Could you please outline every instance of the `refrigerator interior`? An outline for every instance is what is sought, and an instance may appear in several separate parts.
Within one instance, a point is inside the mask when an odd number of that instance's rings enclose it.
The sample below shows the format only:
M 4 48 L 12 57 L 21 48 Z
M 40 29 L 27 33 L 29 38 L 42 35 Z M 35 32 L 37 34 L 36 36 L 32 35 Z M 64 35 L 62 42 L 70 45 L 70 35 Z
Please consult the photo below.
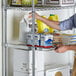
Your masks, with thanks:
M 44 76 L 45 74 L 44 71 L 48 69 L 52 69 L 52 68 L 55 69 L 55 67 L 62 67 L 63 65 L 67 65 L 70 64 L 71 67 L 71 69 L 73 64 L 73 56 L 74 56 L 74 52 L 73 51 L 70 51 L 65 53 L 56 53 L 53 49 L 52 51 L 45 51 L 46 52 L 39 50 L 39 53 L 42 53 L 43 55 L 41 55 L 42 58 L 39 58 L 36 56 L 36 58 L 38 58 L 38 63 L 37 60 L 35 60 L 36 62 L 37 67 L 42 67 L 38 65 L 44 64 L 42 66 L 44 67 L 41 68 L 41 71 L 40 68 L 38 68 L 38 70 L 37 71 L 39 71 L 40 70 L 40 72 L 38 73 L 38 72 L 37 72 L 39 76 L 41 75 L 42 76 L 43 75 Z M 20 50 L 20 49 L 11 49 L 12 48 L 8 49 L 9 55 L 8 56 L 9 56 L 8 63 L 9 66 L 8 66 L 8 73 L 10 74 L 8 76 L 28 76 L 28 70 L 22 67 L 24 67 L 26 66 L 25 61 L 26 61 L 26 63 L 28 63 L 27 67 L 28 66 L 27 68 L 29 67 L 29 58 L 30 58 L 30 61 L 32 57 L 31 57 L 31 55 L 29 55 L 29 51 L 25 51 L 22 49 Z M 7 11 L 7 41 L 8 43 L 12 43 L 15 42 L 15 43 L 21 42 L 19 41 L 19 29 L 20 29 L 20 25 L 19 26 L 21 19 L 24 17 L 24 15 L 26 15 L 28 13 L 32 11 L 21 11 L 21 10 L 13 10 L 11 9 L 11 10 L 10 9 Z M 44 15 L 45 16 L 48 17 L 50 14 L 57 14 L 59 16 L 59 21 L 61 21 L 66 19 L 73 15 L 73 12 L 74 10 L 71 8 L 70 9 L 57 9 L 57 10 L 37 11 L 37 13 L 39 13 L 40 15 L 42 15 L 42 16 Z M 31 70 L 29 76 L 33 74 L 31 74 Z M 39 61 L 39 59 L 43 59 Z M 41 61 L 41 64 L 40 64 L 40 61 Z M 27 72 L 24 71 L 26 70 Z M 32 66 L 30 65 L 30 67 Z M 39 75 L 39 73 L 41 74 Z M 44 12 L 44 13 L 43 12 Z M 43 53 L 42 52 L 43 52 Z M 38 53 L 37 53 L 38 54 Z M 39 56 L 39 55 L 38 55 Z M 30 62 L 31 62 L 31 61 Z
M 60 54 L 57 53 L 53 51 L 48 52 L 50 51 L 44 51 L 36 50 L 35 55 L 35 70 L 36 76 L 45 76 L 45 74 L 49 73 L 47 72 L 52 73 L 53 71 L 53 76 L 56 72 L 60 71 L 63 72 L 63 76 L 65 75 L 64 72 L 65 74 L 64 70 L 67 70 L 66 74 L 67 76 L 67 73 L 71 73 L 70 72 L 71 67 L 68 65 L 72 65 L 73 61 L 73 53 L 72 52 L 68 52 Z M 9 76 L 11 75 L 12 76 L 19 76 L 17 75 L 22 76 L 31 76 L 32 74 L 32 50 L 29 50 L 27 51 L 23 49 L 15 49 L 9 48 L 8 51 L 8 58 L 7 56 L 8 60 L 7 64 L 8 63 L 7 65 L 8 75 Z

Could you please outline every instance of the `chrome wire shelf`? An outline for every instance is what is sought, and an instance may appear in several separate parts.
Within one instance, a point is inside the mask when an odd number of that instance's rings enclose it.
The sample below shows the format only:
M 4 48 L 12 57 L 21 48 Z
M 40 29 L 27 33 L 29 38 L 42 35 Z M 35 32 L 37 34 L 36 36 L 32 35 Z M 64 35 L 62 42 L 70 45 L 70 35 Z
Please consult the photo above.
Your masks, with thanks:
M 22 49 L 28 51 L 30 51 L 32 47 L 33 46 L 28 46 L 24 44 L 17 44 L 9 43 L 4 45 L 9 48 Z M 36 52 L 37 50 L 44 51 L 51 51 L 55 49 L 56 48 L 47 48 L 35 47 Z
M 9 43 L 4 45 L 9 48 L 23 49 L 25 50 L 28 51 L 31 49 L 24 44 L 15 44 Z
M 35 9 L 36 11 L 40 11 L 49 10 L 57 10 L 61 9 L 65 9 L 69 8 L 68 9 L 76 7 L 74 6 L 48 6 L 44 5 L 46 6 L 38 6 L 40 7 L 36 6 Z M 8 6 L 4 8 L 6 9 L 10 9 L 19 10 L 28 11 L 32 10 L 32 7 L 20 7 L 12 6 Z

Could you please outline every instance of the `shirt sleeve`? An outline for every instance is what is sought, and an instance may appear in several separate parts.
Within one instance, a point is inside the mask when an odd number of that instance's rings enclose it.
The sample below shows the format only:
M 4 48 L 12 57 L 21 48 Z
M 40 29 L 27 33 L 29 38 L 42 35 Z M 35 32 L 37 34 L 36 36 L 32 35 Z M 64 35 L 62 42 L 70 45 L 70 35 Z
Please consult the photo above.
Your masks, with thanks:
M 68 19 L 67 19 L 63 21 L 61 21 L 59 26 L 61 30 L 71 30 L 74 26 L 74 14 L 73 16 Z

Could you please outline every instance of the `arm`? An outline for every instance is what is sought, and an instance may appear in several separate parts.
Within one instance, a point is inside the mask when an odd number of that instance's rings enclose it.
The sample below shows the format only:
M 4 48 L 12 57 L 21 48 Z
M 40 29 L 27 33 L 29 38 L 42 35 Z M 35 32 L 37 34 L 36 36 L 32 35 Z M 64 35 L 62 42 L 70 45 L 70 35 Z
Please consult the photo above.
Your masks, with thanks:
M 76 51 L 76 45 L 69 45 L 69 48 L 67 49 L 72 50 Z
M 76 14 L 71 17 L 68 19 L 61 22 L 56 21 L 52 21 L 42 17 L 36 13 L 35 14 L 35 18 L 38 19 L 42 21 L 51 27 L 58 30 L 63 30 L 72 29 L 75 25 L 74 20 L 75 22 Z M 68 50 L 76 50 L 76 45 L 67 45 L 65 46 L 64 44 L 63 46 L 61 46 L 57 49 L 54 51 L 58 52 L 62 52 L 60 53 L 65 52 Z M 30 18 L 32 15 L 32 13 L 30 13 Z
M 39 20 L 40 20 L 51 27 L 55 29 L 60 30 L 59 23 L 61 23 L 57 21 L 53 21 L 46 19 L 48 18 L 44 18 L 40 16 L 39 15 Z
M 41 16 L 36 13 L 35 14 L 35 18 L 40 20 L 44 22 L 46 24 L 55 29 L 60 30 L 69 30 L 75 27 L 75 22 L 73 21 L 76 21 L 75 18 L 76 18 L 76 14 L 70 17 L 70 18 L 60 22 L 59 21 L 55 21 L 49 20 L 46 18 L 41 17 Z
M 55 50 L 56 52 L 61 53 L 65 52 L 69 50 L 73 50 L 76 51 L 76 45 L 64 45 L 59 47 L 57 47 L 59 48 Z
M 76 27 L 76 25 L 75 27 L 76 23 L 73 21 L 76 21 L 76 14 L 75 14 L 69 18 L 65 20 L 60 22 L 58 21 L 53 21 L 49 20 L 46 18 L 44 18 L 40 16 L 37 14 L 36 13 L 36 18 L 37 18 L 42 21 L 46 24 L 55 29 L 60 30 L 73 30 L 71 29 Z
M 55 29 L 60 30 L 59 24 L 60 22 L 59 21 L 55 21 L 49 20 L 46 18 L 44 18 L 36 13 L 35 14 L 35 18 L 40 20 L 51 27 Z M 31 12 L 29 17 L 32 17 L 32 13 Z

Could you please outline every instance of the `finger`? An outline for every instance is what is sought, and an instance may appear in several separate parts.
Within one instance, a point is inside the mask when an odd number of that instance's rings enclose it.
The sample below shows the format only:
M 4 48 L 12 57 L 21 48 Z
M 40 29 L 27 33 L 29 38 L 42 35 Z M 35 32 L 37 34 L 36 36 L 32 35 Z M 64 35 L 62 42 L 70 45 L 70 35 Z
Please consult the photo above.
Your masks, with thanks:
M 65 52 L 58 50 L 54 50 L 58 53 L 63 53 Z
M 56 53 L 59 53 L 59 51 L 55 50 Z
M 59 49 L 57 48 L 59 47 L 55 47 L 55 50 Z
M 58 49 L 56 49 L 55 52 L 59 53 Z
M 32 17 L 32 13 L 30 12 L 28 17 L 31 18 Z
M 30 18 L 33 16 L 31 15 L 27 16 Z
M 61 44 L 57 44 L 57 47 L 61 47 L 62 45 Z
M 30 12 L 29 14 L 35 13 L 36 14 L 38 13 L 34 12 Z
M 54 50 L 58 53 L 62 53 L 62 51 L 58 49 Z
M 28 13 L 31 14 L 32 14 L 32 12 Z

